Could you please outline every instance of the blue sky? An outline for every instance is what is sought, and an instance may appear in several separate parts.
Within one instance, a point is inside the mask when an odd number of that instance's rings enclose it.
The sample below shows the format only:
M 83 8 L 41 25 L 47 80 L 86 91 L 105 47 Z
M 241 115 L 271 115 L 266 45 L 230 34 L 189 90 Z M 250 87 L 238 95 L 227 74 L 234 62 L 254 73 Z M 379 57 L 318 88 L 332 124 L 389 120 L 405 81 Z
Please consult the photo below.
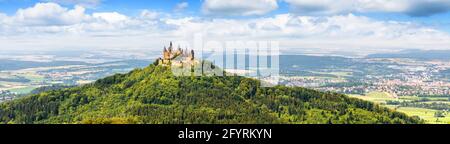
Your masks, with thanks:
M 397 49 L 414 48 L 427 49 L 431 48 L 450 49 L 449 44 L 444 41 L 450 41 L 450 0 L 341 0 L 337 2 L 333 0 L 191 0 L 25 0 L 0 0 L 0 43 L 4 43 L 13 47 L 28 47 L 22 43 L 15 42 L 26 40 L 36 47 L 57 49 L 63 45 L 67 47 L 92 47 L 96 48 L 115 47 L 120 48 L 130 46 L 117 44 L 108 45 L 100 41 L 135 41 L 131 47 L 142 48 L 170 38 L 182 40 L 191 38 L 193 33 L 204 33 L 205 37 L 221 40 L 236 38 L 243 40 L 277 40 L 282 42 L 281 46 L 287 49 L 297 47 L 345 50 L 364 49 L 361 51 L 382 51 L 388 49 Z M 85 41 L 81 46 L 79 42 L 71 43 L 76 38 Z M 154 43 L 150 43 L 147 39 L 154 39 Z M 53 39 L 60 39 L 59 43 Z
M 138 15 L 141 10 L 150 9 L 157 11 L 169 13 L 173 13 L 177 6 L 177 4 L 186 3 L 189 5 L 183 10 L 182 14 L 186 16 L 206 16 L 202 14 L 201 9 L 203 0 L 153 0 L 149 1 L 143 0 L 99 0 L 98 4 L 88 9 L 88 12 L 103 11 L 116 11 L 128 15 Z M 384 12 L 366 13 L 362 13 L 354 12 L 354 14 L 365 16 L 381 20 L 387 20 L 408 21 L 430 26 L 441 29 L 450 33 L 450 11 L 447 11 L 427 16 L 412 16 L 402 13 L 388 13 Z M 0 12 L 5 13 L 12 16 L 18 9 L 23 8 L 31 7 L 37 3 L 42 2 L 57 2 L 64 6 L 72 7 L 86 1 L 98 1 L 96 0 L 81 0 L 81 3 L 76 0 L 9 0 L 0 0 Z M 272 15 L 289 12 L 289 5 L 286 1 L 278 0 L 278 8 L 265 14 L 266 15 Z M 225 15 L 226 17 L 243 18 L 238 16 L 232 16 Z M 250 18 L 255 16 L 246 16 Z
M 143 9 L 151 9 L 163 11 L 167 12 L 171 12 L 175 7 L 178 3 L 187 2 L 189 3 L 188 11 L 196 11 L 201 5 L 200 0 L 153 0 L 149 1 L 143 0 L 105 0 L 91 9 L 94 11 L 117 11 L 121 12 L 126 13 L 130 12 L 130 15 L 136 11 Z M 23 8 L 30 7 L 39 2 L 49 2 L 44 0 L 0 0 L 0 11 L 8 14 L 12 14 L 16 12 L 18 8 Z M 62 2 L 59 4 L 66 6 L 73 6 L 80 3 L 72 2 Z

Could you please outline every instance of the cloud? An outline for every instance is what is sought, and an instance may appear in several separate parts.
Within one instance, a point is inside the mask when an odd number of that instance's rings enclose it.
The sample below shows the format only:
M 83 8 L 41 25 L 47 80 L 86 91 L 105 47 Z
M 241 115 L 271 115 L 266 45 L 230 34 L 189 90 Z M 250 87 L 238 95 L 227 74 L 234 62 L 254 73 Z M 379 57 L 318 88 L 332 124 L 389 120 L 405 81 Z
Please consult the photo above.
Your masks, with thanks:
M 78 34 L 97 35 L 113 35 L 142 33 L 142 31 L 159 28 L 158 24 L 163 23 L 159 21 L 159 13 L 147 10 L 143 10 L 139 16 L 132 18 L 117 12 L 94 12 L 91 14 L 86 13 L 85 7 L 79 6 L 74 6 L 72 9 L 61 6 L 55 3 L 38 3 L 31 7 L 17 10 L 17 11 L 14 15 L 8 16 L 4 14 L 0 14 L 0 31 L 3 31 L 0 35 L 11 36 L 25 36 L 30 35 L 34 36 L 53 35 L 69 35 L 73 34 L 78 35 Z M 123 31 L 127 31 L 129 33 L 123 33 Z
M 41 0 L 47 2 L 51 2 L 60 4 L 65 5 L 78 5 L 86 7 L 95 7 L 101 4 L 102 0 Z
M 412 16 L 428 16 L 436 14 L 443 13 L 450 11 L 450 1 L 446 0 L 342 0 L 338 1 L 332 0 L 283 0 L 290 5 L 291 11 L 298 14 L 309 15 L 323 15 L 340 14 L 356 12 L 364 13 L 371 12 L 380 12 L 399 13 L 403 13 Z
M 128 20 L 128 17 L 124 15 L 120 14 L 116 12 L 104 12 L 102 13 L 94 13 L 91 15 L 95 18 L 103 20 L 109 23 L 115 23 L 124 21 Z
M 317 51 L 346 51 L 355 52 L 359 49 L 363 52 L 371 52 L 389 49 L 406 49 L 410 48 L 425 49 L 450 49 L 450 37 L 448 33 L 437 29 L 410 22 L 386 21 L 372 19 L 368 17 L 345 14 L 329 16 L 301 16 L 293 14 L 281 14 L 264 17 L 255 17 L 243 19 L 222 18 L 182 17 L 173 17 L 169 14 L 157 12 L 150 10 L 143 10 L 138 16 L 129 16 L 115 11 L 88 14 L 81 5 L 71 8 L 67 8 L 54 3 L 39 3 L 32 7 L 18 10 L 14 15 L 9 16 L 4 14 L 0 14 L 0 43 L 2 50 L 7 48 L 15 50 L 24 48 L 33 49 L 62 49 L 69 48 L 115 49 L 126 50 L 134 48 L 143 50 L 154 49 L 159 50 L 166 41 L 189 40 L 197 33 L 204 33 L 205 39 L 223 41 L 230 40 L 253 41 L 263 40 L 274 41 L 279 41 L 283 50 L 294 51 L 305 48 L 313 48 Z
M 185 2 L 180 2 L 182 3 L 179 3 L 175 6 L 174 11 L 176 12 L 180 12 L 187 8 L 189 5 L 189 3 Z
M 226 19 L 222 18 L 210 20 L 205 20 L 193 18 L 189 18 L 170 20 L 169 23 L 178 26 L 174 37 L 193 37 L 188 34 L 203 33 L 205 39 L 212 40 L 233 41 L 237 40 L 242 41 L 280 41 L 282 50 L 293 52 L 300 51 L 303 49 L 314 49 L 313 52 L 342 52 L 362 54 L 391 51 L 414 48 L 421 49 L 450 49 L 450 37 L 448 33 L 424 26 L 409 22 L 383 21 L 377 20 L 362 16 L 357 16 L 350 14 L 346 15 L 326 16 L 301 16 L 289 14 L 280 14 L 272 17 L 243 19 Z
M 148 21 L 148 19 L 153 20 L 159 18 L 162 14 L 158 12 L 154 11 L 147 10 L 143 10 L 143 12 L 142 10 L 139 17 L 143 19 L 147 19 Z
M 53 3 L 37 3 L 34 7 L 23 9 L 19 9 L 16 13 L 11 19 L 15 24 L 24 25 L 44 25 L 48 26 L 59 25 L 70 25 L 74 24 L 79 23 L 87 19 L 89 17 L 85 13 L 85 8 L 80 6 L 76 6 L 72 9 L 64 8 L 57 4 Z
M 231 16 L 243 16 L 258 15 L 262 15 L 277 9 L 278 7 L 277 0 L 244 0 L 246 1 L 238 0 L 205 0 L 203 4 L 202 9 L 203 13 L 208 15 Z
M 0 24 L 4 22 L 4 21 L 7 17 L 7 15 L 2 13 L 0 13 Z
M 450 1 L 446 0 L 445 1 L 441 0 L 427 0 L 425 1 L 419 1 L 415 3 L 411 4 L 411 5 L 407 11 L 406 11 L 408 15 L 415 16 L 429 16 L 440 13 L 444 13 L 450 11 Z

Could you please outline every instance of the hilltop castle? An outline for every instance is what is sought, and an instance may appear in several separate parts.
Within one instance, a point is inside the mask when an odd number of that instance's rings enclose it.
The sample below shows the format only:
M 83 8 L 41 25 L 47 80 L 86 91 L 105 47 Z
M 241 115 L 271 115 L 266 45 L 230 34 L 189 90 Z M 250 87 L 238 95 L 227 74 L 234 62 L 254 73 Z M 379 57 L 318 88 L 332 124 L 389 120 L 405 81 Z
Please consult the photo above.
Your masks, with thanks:
M 168 48 L 165 46 L 164 45 L 163 53 L 163 57 L 157 59 L 158 64 L 167 65 L 181 65 L 181 66 L 185 63 L 193 63 L 195 59 L 195 57 L 194 50 L 189 51 L 187 48 L 184 50 L 179 46 L 178 47 L 175 51 L 173 45 L 173 44 L 171 41 L 170 44 Z

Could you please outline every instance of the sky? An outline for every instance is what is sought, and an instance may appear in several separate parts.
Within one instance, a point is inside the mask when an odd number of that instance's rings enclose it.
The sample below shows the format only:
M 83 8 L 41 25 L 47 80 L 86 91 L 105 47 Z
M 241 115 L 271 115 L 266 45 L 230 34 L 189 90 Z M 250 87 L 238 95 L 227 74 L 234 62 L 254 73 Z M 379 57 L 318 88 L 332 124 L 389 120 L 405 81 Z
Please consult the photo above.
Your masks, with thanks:
M 226 41 L 279 41 L 282 50 L 294 52 L 304 50 L 323 52 L 332 51 L 359 53 L 363 54 L 408 49 L 441 49 L 450 50 L 450 0 L 296 0 L 145 0 L 0 0 L 0 50 L 7 51 L 32 50 L 63 50 L 76 49 L 109 50 L 150 50 L 159 49 L 169 41 L 190 41 L 195 34 L 202 34 L 205 40 Z

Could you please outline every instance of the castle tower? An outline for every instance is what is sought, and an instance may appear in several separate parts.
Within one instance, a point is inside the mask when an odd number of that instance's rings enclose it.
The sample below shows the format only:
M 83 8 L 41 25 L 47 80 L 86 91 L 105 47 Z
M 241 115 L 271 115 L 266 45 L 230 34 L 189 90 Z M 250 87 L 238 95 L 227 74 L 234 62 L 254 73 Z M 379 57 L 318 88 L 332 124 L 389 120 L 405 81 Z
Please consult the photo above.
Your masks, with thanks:
M 191 60 L 194 60 L 195 59 L 195 55 L 194 50 L 191 50 L 191 52 L 189 56 L 190 61 Z
M 169 51 L 168 51 L 166 47 L 164 47 L 163 55 L 163 59 L 166 60 L 170 60 L 170 55 L 171 55 Z
M 178 48 L 174 48 L 173 44 L 171 41 L 169 47 L 165 46 L 164 45 L 163 53 L 163 57 L 156 60 L 158 64 L 171 65 L 175 64 L 176 65 L 180 65 L 182 66 L 186 64 L 193 64 L 193 63 L 195 59 L 195 54 L 193 49 L 189 51 L 187 47 L 186 48 L 185 50 L 182 49 L 180 45 L 178 45 Z
M 170 43 L 169 50 L 168 50 L 171 54 L 173 51 L 173 45 L 171 41 Z
M 182 56 L 183 52 L 183 51 L 180 46 L 179 44 L 177 50 L 175 53 L 177 56 Z

